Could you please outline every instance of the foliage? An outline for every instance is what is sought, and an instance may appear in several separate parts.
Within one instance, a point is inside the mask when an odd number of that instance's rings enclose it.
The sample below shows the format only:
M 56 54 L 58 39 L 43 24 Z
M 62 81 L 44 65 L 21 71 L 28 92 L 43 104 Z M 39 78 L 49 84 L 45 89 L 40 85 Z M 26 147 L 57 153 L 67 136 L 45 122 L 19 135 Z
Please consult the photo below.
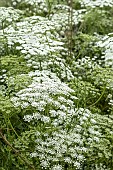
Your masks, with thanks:
M 95 8 L 90 10 L 89 10 L 84 17 L 84 20 L 81 26 L 82 33 L 83 32 L 89 34 L 93 34 L 95 32 L 101 34 L 109 34 L 107 33 L 112 32 L 113 22 L 112 16 L 110 16 L 110 11 L 106 10 L 98 9 L 99 8 Z

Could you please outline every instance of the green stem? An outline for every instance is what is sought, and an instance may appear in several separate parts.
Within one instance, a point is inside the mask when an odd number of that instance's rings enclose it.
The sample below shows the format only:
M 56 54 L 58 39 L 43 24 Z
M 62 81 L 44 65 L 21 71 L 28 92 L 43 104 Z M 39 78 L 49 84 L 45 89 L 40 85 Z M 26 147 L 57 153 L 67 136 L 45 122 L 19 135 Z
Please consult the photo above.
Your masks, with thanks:
M 106 89 L 106 86 L 105 86 L 101 95 L 96 102 L 95 102 L 89 106 L 88 107 L 88 108 L 94 106 L 95 105 L 100 101 L 104 94 Z

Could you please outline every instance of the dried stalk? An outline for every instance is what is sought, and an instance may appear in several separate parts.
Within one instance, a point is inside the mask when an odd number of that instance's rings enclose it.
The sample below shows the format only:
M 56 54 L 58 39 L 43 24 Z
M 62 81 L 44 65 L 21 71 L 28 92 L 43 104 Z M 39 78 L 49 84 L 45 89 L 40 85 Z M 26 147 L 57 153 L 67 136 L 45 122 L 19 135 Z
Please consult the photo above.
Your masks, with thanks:
M 73 7 L 72 9 L 73 5 L 73 0 L 68 0 L 68 3 L 67 1 L 69 8 L 70 6 L 69 10 L 69 14 L 68 21 L 69 28 L 67 36 L 68 40 L 68 45 L 69 49 L 68 54 L 68 56 L 71 60 L 72 54 L 72 46 L 73 32 L 73 27 L 72 23 L 73 15 Z

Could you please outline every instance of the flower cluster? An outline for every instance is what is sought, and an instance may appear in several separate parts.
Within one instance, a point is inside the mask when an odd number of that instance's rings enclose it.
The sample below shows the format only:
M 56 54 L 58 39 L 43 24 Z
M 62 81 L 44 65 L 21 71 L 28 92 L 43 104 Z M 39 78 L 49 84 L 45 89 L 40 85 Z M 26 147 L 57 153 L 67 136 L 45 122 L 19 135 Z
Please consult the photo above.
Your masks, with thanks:
M 107 6 L 112 7 L 113 5 L 113 1 L 111 0 L 102 0 L 104 1 L 98 0 L 93 1 L 95 0 L 81 0 L 80 3 L 81 3 L 81 7 L 90 7 L 94 8 L 97 7 L 101 7 L 102 8 Z
M 23 12 L 21 10 L 15 9 L 12 7 L 7 8 L 5 7 L 0 7 L 0 30 L 5 28 L 7 26 L 11 24 L 13 23 L 11 22 L 15 22 L 21 19 Z
M 69 79 L 73 78 L 73 76 L 69 67 L 66 63 L 65 59 L 62 58 L 62 55 L 66 56 L 68 53 L 68 49 L 64 46 L 64 42 L 62 42 L 60 37 L 58 33 L 57 32 L 57 28 L 56 28 L 58 24 L 55 24 L 56 20 L 54 19 L 49 20 L 43 17 L 39 16 L 34 16 L 30 17 L 27 17 L 22 21 L 15 24 L 14 26 L 10 26 L 3 30 L 5 32 L 1 31 L 1 35 L 6 37 L 7 39 L 8 47 L 9 49 L 14 51 L 14 53 L 23 54 L 27 62 L 27 66 L 32 68 L 41 70 L 42 68 L 48 70 L 46 69 L 50 69 L 54 72 L 58 72 L 58 76 L 62 78 L 63 79 L 65 78 L 69 80 Z M 62 26 L 59 24 L 61 29 Z
M 101 136 L 101 133 L 95 127 L 96 122 L 91 112 L 87 109 L 79 108 L 80 109 L 75 108 L 74 100 L 77 100 L 76 96 L 71 95 L 74 91 L 68 87 L 65 83 L 62 83 L 58 77 L 53 73 L 49 71 L 41 71 L 37 70 L 34 72 L 30 72 L 29 75 L 33 80 L 31 85 L 24 89 L 19 91 L 16 96 L 11 99 L 15 107 L 21 107 L 24 112 L 24 121 L 31 123 L 31 126 L 33 126 L 37 124 L 39 130 L 34 130 L 36 131 L 35 147 L 34 151 L 29 154 L 33 158 L 37 158 L 40 162 L 40 166 L 45 169 L 49 168 L 54 169 L 58 168 L 64 169 L 67 162 L 71 166 L 75 167 L 76 169 L 80 169 L 85 159 L 84 154 L 89 150 L 85 145 L 89 146 L 92 143 L 98 143 Z M 30 108 L 36 112 L 28 114 L 27 108 Z M 51 133 L 47 130 L 50 129 Z M 24 143 L 23 145 L 21 149 L 24 147 Z M 54 162 L 56 164 L 53 166 Z M 25 112 L 26 108 L 26 114 Z M 16 146 L 16 140 L 15 143 Z
M 4 69 L 0 70 L 0 84 L 4 82 L 7 76 L 6 75 L 6 71 L 7 70 Z
M 20 105 L 21 105 L 22 108 L 25 108 L 29 106 L 30 105 L 33 107 L 35 107 L 37 111 L 44 111 L 47 104 L 48 105 L 52 105 L 57 108 L 61 107 L 59 101 L 55 101 L 54 98 L 54 96 L 59 95 L 64 95 L 69 96 L 69 93 L 72 92 L 73 92 L 73 90 L 69 88 L 66 84 L 61 82 L 59 78 L 53 73 L 50 73 L 52 72 L 46 70 L 44 71 L 40 71 L 36 70 L 38 71 L 28 73 L 30 74 L 28 75 L 33 78 L 32 84 L 28 86 L 29 87 L 20 91 L 16 94 L 17 97 L 12 98 L 12 102 L 13 101 L 15 106 Z M 69 106 L 73 105 L 73 102 L 70 100 L 68 100 L 67 103 Z
M 113 33 L 109 33 L 109 34 L 102 37 L 101 40 L 96 43 L 96 46 L 103 48 L 105 48 L 104 53 L 103 51 L 103 56 L 101 57 L 105 58 L 105 62 L 106 66 L 110 66 L 113 67 L 113 36 L 112 38 Z
M 34 15 L 38 14 L 39 15 L 44 15 L 42 14 L 47 13 L 48 9 L 48 4 L 47 6 L 46 0 L 11 0 L 12 6 L 13 6 L 20 9 L 24 9 L 25 13 L 27 16 L 30 15 Z
M 77 26 L 79 23 L 83 21 L 83 17 L 86 12 L 86 9 L 74 10 L 73 8 L 73 10 L 69 7 L 65 5 L 66 6 L 60 5 L 55 5 L 57 6 L 53 6 L 53 14 L 50 14 L 50 17 L 53 22 L 56 23 L 55 26 L 57 30 L 61 32 L 65 31 L 65 30 L 70 28 L 68 28 L 70 23 L 71 21 L 72 23 L 73 26 Z M 72 11 L 72 22 L 71 20 L 70 17 L 71 19 L 70 15 L 70 11 Z M 60 34 L 62 35 L 64 33 Z
M 14 27 L 10 26 L 4 30 L 4 34 L 5 32 L 8 39 L 8 42 L 9 48 L 11 44 L 12 45 L 19 44 L 15 46 L 16 50 L 21 50 L 21 54 L 22 53 L 25 55 L 29 54 L 33 56 L 40 55 L 45 56 L 43 55 L 48 55 L 49 53 L 54 52 L 58 50 L 62 50 L 63 49 L 62 44 L 63 46 L 63 43 L 57 40 L 55 40 L 55 37 L 57 36 L 58 39 L 58 34 L 54 35 L 55 34 L 51 34 L 51 31 L 55 30 L 54 26 L 53 28 L 53 23 L 50 21 L 49 21 L 43 17 L 34 17 L 34 16 L 30 18 L 26 18 L 25 21 L 16 23 L 16 24 Z M 37 48 L 38 46 L 38 50 Z
M 46 168 L 50 167 L 53 168 L 52 165 L 54 161 L 57 164 L 54 166 L 58 167 L 59 165 L 63 170 L 67 162 L 69 165 L 73 165 L 76 169 L 80 169 L 82 162 L 84 162 L 84 153 L 88 150 L 84 147 L 83 146 L 83 140 L 81 135 L 76 133 L 76 125 L 75 128 L 73 130 L 67 131 L 66 129 L 64 130 L 60 130 L 56 132 L 52 132 L 51 136 L 48 134 L 47 133 L 43 135 L 39 133 L 37 133 L 37 138 L 35 142 L 36 144 L 35 151 L 30 154 L 31 157 L 38 157 L 40 161 L 42 167 L 46 169 Z M 45 140 L 44 141 L 41 139 L 45 138 Z M 58 161 L 59 163 L 57 163 Z M 60 163 L 60 165 L 58 164 Z
M 67 163 L 69 167 L 72 166 L 76 168 L 76 169 L 80 169 L 85 159 L 85 154 L 88 150 L 89 145 L 93 143 L 98 143 L 101 136 L 101 134 L 98 130 L 96 126 L 96 122 L 92 113 L 88 109 L 78 108 L 80 109 L 75 108 L 74 100 L 77 100 L 76 96 L 69 95 L 73 92 L 67 85 L 63 83 L 56 77 L 54 73 L 50 73 L 49 71 L 36 71 L 31 73 L 30 71 L 29 76 L 33 77 L 33 81 L 31 85 L 28 86 L 28 88 L 22 90 L 17 93 L 16 96 L 11 99 L 15 106 L 16 107 L 21 106 L 22 110 L 24 110 L 29 107 L 35 108 L 35 112 L 30 114 L 24 113 L 24 121 L 31 123 L 31 126 L 34 126 L 34 121 L 37 125 L 39 130 L 35 129 L 35 146 L 34 151 L 30 153 L 31 158 L 35 158 L 39 160 L 40 164 L 40 167 L 47 169 L 47 168 L 56 169 L 59 167 L 60 169 L 64 170 Z M 25 147 L 23 142 L 21 149 Z M 25 138 L 28 137 L 26 133 Z M 15 140 L 15 146 L 17 145 Z

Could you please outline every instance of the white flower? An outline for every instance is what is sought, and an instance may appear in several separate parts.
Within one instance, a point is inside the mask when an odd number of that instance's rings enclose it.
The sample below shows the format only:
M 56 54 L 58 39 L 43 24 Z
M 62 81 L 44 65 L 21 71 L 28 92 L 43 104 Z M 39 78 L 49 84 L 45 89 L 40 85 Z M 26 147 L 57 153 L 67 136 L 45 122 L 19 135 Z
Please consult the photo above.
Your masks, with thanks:
M 66 157 L 65 156 L 64 161 L 70 164 L 72 161 L 70 157 Z
M 27 102 L 23 102 L 21 105 L 22 108 L 25 108 L 29 106 L 29 103 Z
M 81 166 L 82 165 L 78 162 L 74 162 L 74 165 L 78 170 Z
M 45 168 L 49 167 L 48 166 L 48 162 L 46 161 L 41 161 L 41 166 Z
M 62 170 L 62 166 L 60 165 L 57 165 L 53 166 L 51 170 Z
M 83 161 L 84 160 L 84 156 L 82 155 L 78 155 L 77 159 L 80 161 Z
M 25 115 L 23 119 L 24 119 L 24 121 L 30 122 L 33 118 L 31 115 Z
M 36 102 L 34 101 L 30 104 L 34 107 L 36 107 L 40 105 Z
M 94 140 L 97 142 L 99 142 L 100 141 L 98 137 L 94 136 Z
M 33 113 L 32 118 L 37 120 L 41 119 L 41 117 L 40 113 Z
M 67 109 L 65 105 L 61 105 L 60 108 L 61 110 L 66 111 L 67 111 Z
M 57 113 L 58 113 L 60 117 L 66 118 L 66 113 L 65 113 L 62 111 L 58 110 Z
M 32 157 L 37 157 L 38 153 L 37 155 L 37 152 L 34 152 L 30 154 L 30 157 L 34 158 Z
M 41 120 L 45 123 L 49 123 L 50 122 L 50 118 L 46 116 L 42 116 Z
M 96 120 L 95 120 L 91 118 L 90 121 L 92 124 L 96 124 L 97 123 Z
M 58 114 L 55 110 L 50 110 L 51 117 L 56 117 Z
M 52 123 L 53 126 L 57 127 L 59 124 L 58 120 L 54 120 Z

